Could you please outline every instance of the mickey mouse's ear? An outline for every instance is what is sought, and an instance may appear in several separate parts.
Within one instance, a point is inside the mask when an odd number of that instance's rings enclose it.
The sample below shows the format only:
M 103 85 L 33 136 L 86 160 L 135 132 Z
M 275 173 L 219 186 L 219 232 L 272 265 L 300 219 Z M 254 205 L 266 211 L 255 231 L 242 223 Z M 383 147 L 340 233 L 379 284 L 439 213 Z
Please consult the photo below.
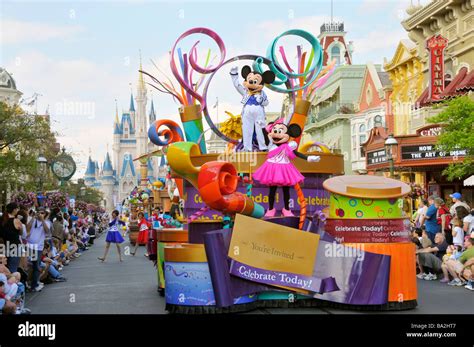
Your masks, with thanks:
M 246 78 L 251 71 L 251 70 L 250 66 L 246 65 L 242 68 L 241 73 L 242 76 L 245 80 Z
M 274 82 L 275 80 L 275 73 L 273 71 L 267 70 L 269 71 L 265 71 L 262 75 L 262 79 L 265 84 L 269 84 Z

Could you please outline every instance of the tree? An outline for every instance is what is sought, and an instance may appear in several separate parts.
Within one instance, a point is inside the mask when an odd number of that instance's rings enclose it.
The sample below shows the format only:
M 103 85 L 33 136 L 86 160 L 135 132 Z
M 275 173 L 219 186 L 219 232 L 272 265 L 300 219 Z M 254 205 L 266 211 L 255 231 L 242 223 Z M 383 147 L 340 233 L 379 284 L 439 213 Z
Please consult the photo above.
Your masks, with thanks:
M 96 189 L 90 187 L 86 187 L 86 186 L 80 183 L 68 182 L 66 186 L 62 188 L 70 195 L 68 196 L 74 196 L 76 200 L 81 200 L 86 203 L 90 203 L 95 205 L 100 206 L 102 201 L 103 201 L 104 197 L 102 192 Z
M 43 155 L 46 159 L 51 160 L 56 154 L 54 146 L 56 142 L 55 135 L 50 129 L 49 120 L 42 116 L 26 114 L 21 108 L 15 105 L 10 106 L 3 102 L 0 102 L 0 184 L 14 186 L 22 185 L 26 190 L 31 189 L 36 186 L 35 179 L 38 175 L 37 158 L 39 154 Z M 48 177 L 44 177 L 46 184 L 53 185 L 53 182 L 47 182 Z
M 438 114 L 430 118 L 428 122 L 435 123 L 439 123 L 444 125 L 443 130 L 438 139 L 437 145 L 444 151 L 466 150 L 466 154 L 465 158 L 461 163 L 453 162 L 443 171 L 443 175 L 447 176 L 448 180 L 452 180 L 462 178 L 474 174 L 474 101 L 467 96 L 463 96 L 448 101 L 442 104 L 442 107 L 446 107 Z

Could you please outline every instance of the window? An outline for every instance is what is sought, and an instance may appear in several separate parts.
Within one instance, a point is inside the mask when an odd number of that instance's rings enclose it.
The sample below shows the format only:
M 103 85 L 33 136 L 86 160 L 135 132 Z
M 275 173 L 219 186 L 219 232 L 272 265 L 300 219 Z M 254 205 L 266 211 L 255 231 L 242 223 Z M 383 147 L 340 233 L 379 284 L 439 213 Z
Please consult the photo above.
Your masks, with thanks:
M 357 154 L 357 146 L 356 137 L 354 134 L 352 137 L 352 153 L 353 159 L 358 159 L 356 158 Z
M 372 118 L 369 118 L 368 123 L 368 128 L 369 130 L 372 129 Z
M 361 158 L 365 156 L 363 149 L 363 148 L 362 144 L 366 142 L 366 136 L 365 131 L 366 129 L 364 124 L 362 124 L 359 129 L 360 131 L 359 137 L 360 155 Z
M 339 65 L 340 65 L 340 49 L 338 45 L 336 45 L 331 48 L 331 60 L 334 59 L 336 60 L 336 66 Z
M 376 115 L 378 116 L 375 116 L 374 121 L 374 126 L 377 127 L 381 127 L 383 126 L 382 117 L 380 115 Z

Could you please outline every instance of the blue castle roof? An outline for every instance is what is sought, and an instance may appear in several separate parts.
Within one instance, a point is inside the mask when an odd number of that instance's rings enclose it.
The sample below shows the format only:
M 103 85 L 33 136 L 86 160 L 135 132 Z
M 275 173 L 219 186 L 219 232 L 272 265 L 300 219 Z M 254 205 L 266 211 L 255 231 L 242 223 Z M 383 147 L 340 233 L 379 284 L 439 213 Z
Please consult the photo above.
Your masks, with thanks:
M 130 156 L 129 154 L 124 156 L 122 168 L 120 177 L 124 177 L 128 166 L 129 167 L 130 167 L 132 175 L 132 176 L 136 176 L 135 169 L 131 155 Z
M 106 157 L 103 168 L 103 172 L 112 172 L 113 174 L 113 169 L 110 157 L 109 152 L 107 152 Z
M 135 110 L 133 98 L 133 93 L 131 93 L 130 100 L 130 106 L 129 111 L 131 112 L 135 112 Z
M 135 128 L 134 130 L 133 125 L 130 113 L 123 113 L 122 116 L 120 124 L 116 124 L 114 130 L 114 134 L 123 134 L 124 132 L 124 124 L 127 123 L 128 123 L 129 131 L 130 134 L 134 134 L 135 132 Z
M 151 158 L 148 158 L 147 165 L 147 177 L 150 181 L 154 181 L 153 170 L 153 164 Z
M 94 160 L 93 162 L 90 156 L 89 157 L 85 174 L 87 180 L 88 177 L 87 176 L 95 176 L 96 168 L 96 164 L 95 166 Z

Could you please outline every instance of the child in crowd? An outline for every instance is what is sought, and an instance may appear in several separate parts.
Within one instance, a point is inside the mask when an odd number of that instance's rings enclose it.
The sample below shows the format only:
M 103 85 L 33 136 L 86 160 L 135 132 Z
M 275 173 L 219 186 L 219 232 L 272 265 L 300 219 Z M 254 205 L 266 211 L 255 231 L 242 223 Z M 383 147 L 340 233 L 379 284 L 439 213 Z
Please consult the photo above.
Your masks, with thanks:
M 454 217 L 452 222 L 453 226 L 452 230 L 453 244 L 456 248 L 457 247 L 458 251 L 461 251 L 463 246 L 464 239 L 463 220 L 456 217 Z

